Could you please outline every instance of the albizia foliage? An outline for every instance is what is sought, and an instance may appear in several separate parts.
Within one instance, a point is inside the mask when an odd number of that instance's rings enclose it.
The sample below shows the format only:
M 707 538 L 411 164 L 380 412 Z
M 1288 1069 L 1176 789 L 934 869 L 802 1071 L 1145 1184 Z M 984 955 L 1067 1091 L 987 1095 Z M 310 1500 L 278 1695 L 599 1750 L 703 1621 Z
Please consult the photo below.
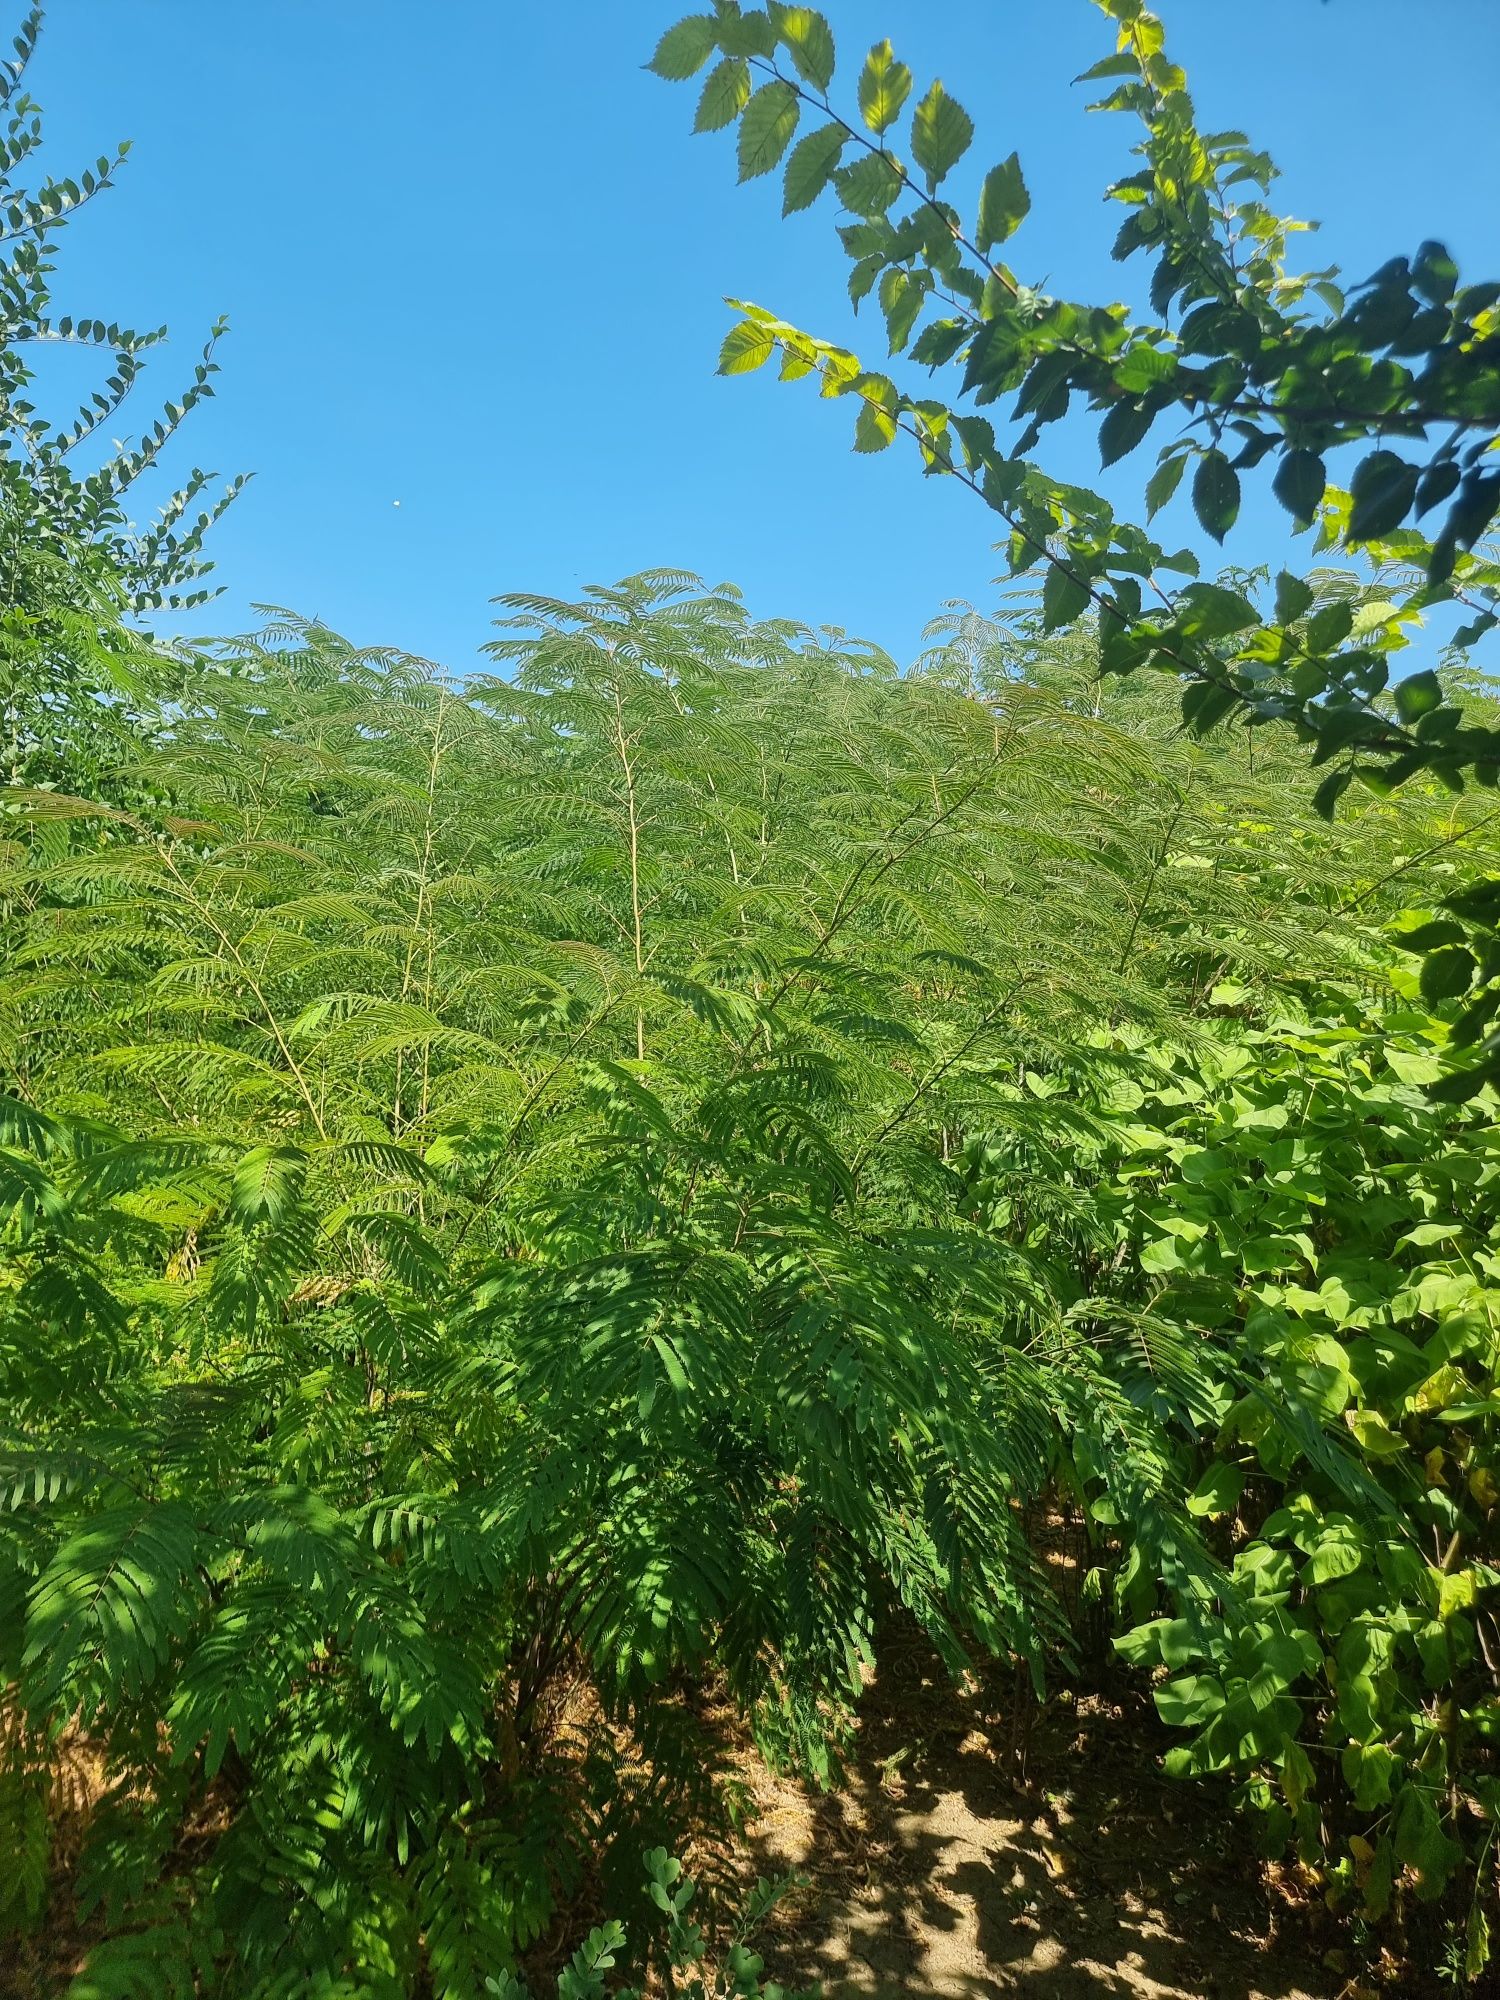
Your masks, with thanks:
M 1124 695 L 1101 717 L 1064 645 L 1031 645 L 1024 674 L 959 641 L 904 676 L 875 650 L 748 618 L 733 591 L 664 572 L 568 604 L 515 599 L 499 677 L 459 685 L 296 624 L 177 663 L 131 754 L 94 798 L 12 790 L 3 859 L 4 1256 L 0 1316 L 2 1670 L 14 1683 L 5 1796 L 21 1861 L 6 1890 L 23 1917 L 46 1898 L 45 1740 L 70 1719 L 100 1746 L 109 1781 L 75 1885 L 108 1932 L 78 1990 L 469 1995 L 509 1968 L 588 1854 L 622 1845 L 630 1872 L 671 1791 L 711 1766 L 694 1719 L 703 1694 L 734 1703 L 767 1753 L 826 1775 L 888 1607 L 903 1605 L 949 1662 L 1014 1655 L 1038 1680 L 1068 1646 L 1061 1609 L 1024 1534 L 1025 1504 L 1085 1466 L 1146 1573 L 1208 1608 L 1224 1576 L 1184 1498 L 1194 1472 L 1164 1431 L 1150 1342 L 1104 1338 L 1073 1308 L 1113 1252 L 1081 1247 L 1071 1271 L 975 1188 L 974 1141 L 1039 1189 L 1052 1245 L 1080 1162 L 1128 1140 L 1130 1090 L 1223 1038 L 1219 985 L 1286 1006 L 1316 980 L 1377 996 L 1391 979 L 1374 926 L 1438 879 L 1467 806 L 1411 792 L 1331 831 L 1304 805 L 1301 767 L 1274 746 L 1166 743 L 1151 705 Z M 1176 1383 L 1274 1367 L 1188 1323 L 1171 1348 Z M 581 1747 L 558 1731 L 563 1690 L 590 1691 Z M 649 1755 L 622 1767 L 624 1731 Z

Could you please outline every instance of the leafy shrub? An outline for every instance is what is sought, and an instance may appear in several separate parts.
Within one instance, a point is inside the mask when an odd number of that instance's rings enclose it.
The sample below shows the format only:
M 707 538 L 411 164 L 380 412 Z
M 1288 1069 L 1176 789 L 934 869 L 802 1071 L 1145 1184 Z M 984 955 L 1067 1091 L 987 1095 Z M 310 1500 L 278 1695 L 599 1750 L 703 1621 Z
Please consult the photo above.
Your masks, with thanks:
M 1496 1515 L 1499 1146 L 1491 1091 L 1458 1110 L 1431 1098 L 1449 1028 L 1421 1005 L 1412 976 L 1395 969 L 1385 998 L 1315 991 L 1306 1013 L 1257 1020 L 1244 988 L 1218 988 L 1224 1037 L 1195 1054 L 1157 1052 L 1157 1072 L 1114 1099 L 1126 1136 L 1091 1165 L 1090 1209 L 1117 1247 L 1073 1312 L 1101 1338 L 1132 1343 L 1142 1356 L 1136 1391 L 1175 1437 L 1188 1511 L 1213 1526 L 1229 1572 L 1210 1592 L 1196 1579 L 1117 1643 L 1130 1661 L 1168 1672 L 1155 1691 L 1162 1719 L 1192 1734 L 1166 1761 L 1179 1776 L 1231 1772 L 1272 1853 L 1291 1842 L 1337 1900 L 1380 1919 L 1407 1890 L 1434 1901 L 1451 1887 L 1467 1917 L 1470 1974 L 1483 1965 L 1495 1896 L 1491 1857 L 1500 1802 Z M 1129 1525 L 1105 1496 L 1093 1502 L 1094 1520 L 1126 1540 L 1115 1589 L 1128 1616 L 1155 1610 L 1158 1580 L 1130 1543 Z M 1082 1491 L 1098 1492 L 1099 1470 L 1074 1454 Z M 978 1183 L 992 1202 L 1006 1187 L 992 1173 Z
M 797 1878 L 758 1882 L 716 1966 L 707 1963 L 709 1947 L 701 1927 L 688 1916 L 696 1885 L 682 1871 L 681 1863 L 659 1848 L 645 1856 L 649 1896 L 668 1921 L 663 1973 L 668 1992 L 692 2000 L 781 2000 L 785 1990 L 772 1981 L 761 1981 L 764 1961 L 749 1949 L 748 1941 Z M 592 1930 L 556 1982 L 557 2000 L 603 2000 L 608 1990 L 604 1976 L 613 1966 L 626 1945 L 626 1927 L 614 1920 Z M 512 1974 L 486 1980 L 486 1990 L 502 2000 L 530 2000 L 531 1988 Z M 640 2000 L 636 1989 L 615 1989 L 619 2000 Z

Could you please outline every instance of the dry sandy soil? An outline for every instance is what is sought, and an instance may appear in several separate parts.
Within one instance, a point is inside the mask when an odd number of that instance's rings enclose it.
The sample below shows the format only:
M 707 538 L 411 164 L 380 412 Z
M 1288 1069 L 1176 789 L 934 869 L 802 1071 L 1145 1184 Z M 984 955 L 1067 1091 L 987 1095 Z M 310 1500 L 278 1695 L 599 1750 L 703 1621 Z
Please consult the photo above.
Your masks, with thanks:
M 794 1988 L 821 1979 L 827 1999 L 981 2000 L 1012 1995 L 1043 2000 L 1352 2000 L 1364 1991 L 1338 1956 L 1333 1928 L 1318 1937 L 1317 1911 L 1268 1889 L 1261 1865 L 1220 1800 L 1160 1777 L 1151 1711 L 1124 1714 L 1099 1696 L 1054 1703 L 1027 1745 L 1024 1766 L 985 1723 L 980 1700 L 961 1698 L 915 1649 L 883 1671 L 864 1704 L 856 1759 L 846 1791 L 828 1798 L 762 1775 L 751 1778 L 757 1812 L 748 1830 L 756 1868 L 767 1875 L 800 1868 L 810 1885 L 783 1905 L 757 1943 L 770 1973 Z

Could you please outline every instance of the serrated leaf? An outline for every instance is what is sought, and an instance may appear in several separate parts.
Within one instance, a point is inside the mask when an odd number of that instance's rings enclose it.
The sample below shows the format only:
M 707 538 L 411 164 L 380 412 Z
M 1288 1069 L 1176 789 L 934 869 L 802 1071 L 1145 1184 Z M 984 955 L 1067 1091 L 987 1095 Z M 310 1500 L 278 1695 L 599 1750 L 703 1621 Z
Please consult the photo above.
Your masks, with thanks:
M 1365 457 L 1354 471 L 1350 489 L 1352 504 L 1345 540 L 1350 544 L 1382 537 L 1401 525 L 1411 507 L 1416 491 L 1420 469 L 1388 450 L 1378 450 Z
M 782 212 L 784 216 L 811 206 L 829 183 L 838 164 L 847 134 L 836 124 L 827 124 L 804 135 L 793 149 L 788 159 L 785 174 Z
M 1213 448 L 1201 458 L 1194 476 L 1192 498 L 1195 513 L 1204 530 L 1221 543 L 1237 518 L 1240 504 L 1240 483 L 1238 475 L 1225 455 Z
M 694 121 L 694 133 L 702 133 L 721 129 L 732 123 L 748 103 L 751 91 L 749 67 L 741 57 L 725 57 L 709 74 L 701 94 Z
M 1340 600 L 1320 608 L 1307 623 L 1303 642 L 1306 652 L 1321 658 L 1332 652 L 1352 631 L 1354 616 L 1353 607 L 1349 602 Z
M 871 151 L 855 161 L 853 165 L 840 171 L 837 177 L 840 199 L 849 212 L 868 219 L 883 216 L 901 192 L 902 182 L 900 172 L 885 154 Z
M 982 184 L 976 231 L 976 245 L 982 256 L 1011 237 L 1029 212 L 1031 201 L 1023 176 L 1018 154 L 1014 152 L 1009 157 L 990 170 Z
M 795 131 L 799 115 L 799 102 L 792 85 L 778 79 L 764 85 L 751 96 L 741 116 L 738 143 L 739 178 L 742 182 L 769 172 L 779 163 Z
M 913 157 L 926 176 L 928 191 L 932 192 L 967 150 L 974 137 L 973 121 L 962 105 L 948 94 L 940 81 L 935 81 L 914 112 L 912 132 Z
M 1043 630 L 1050 631 L 1072 624 L 1088 607 L 1092 599 L 1086 582 L 1075 574 L 1073 570 L 1054 561 L 1049 566 L 1043 588 Z
M 893 442 L 897 434 L 896 418 L 884 406 L 869 400 L 862 400 L 856 421 L 854 448 L 857 452 L 870 453 L 883 450 Z
M 683 81 L 698 72 L 718 44 L 718 25 L 715 17 L 708 15 L 692 15 L 683 18 L 663 34 L 647 67 L 657 75 L 669 81 Z
M 1314 794 L 1312 803 L 1316 813 L 1326 821 L 1332 821 L 1339 800 L 1350 783 L 1352 773 L 1342 769 L 1332 773 L 1321 782 Z
M 1099 437 L 1101 464 L 1106 467 L 1126 455 L 1138 445 L 1151 428 L 1155 414 L 1149 408 L 1129 401 L 1121 401 L 1112 406 L 1101 423 Z
M 804 7 L 783 7 L 776 10 L 775 25 L 778 37 L 786 46 L 800 75 L 818 89 L 826 91 L 833 78 L 835 67 L 835 44 L 831 28 L 822 14 L 813 9 Z
M 855 451 L 872 452 L 885 449 L 897 435 L 900 397 L 896 384 L 886 375 L 862 372 L 850 386 L 860 399 L 860 409 L 856 421 Z
M 1302 617 L 1313 601 L 1314 593 L 1311 586 L 1290 572 L 1282 570 L 1277 578 L 1275 605 L 1275 616 L 1277 624 L 1288 625 Z
M 767 362 L 775 350 L 775 342 L 765 328 L 750 321 L 744 321 L 733 327 L 722 342 L 717 373 L 728 375 L 755 371 Z
M 877 134 L 884 134 L 899 116 L 912 88 L 912 75 L 908 67 L 895 58 L 891 42 L 887 39 L 872 46 L 868 54 L 858 83 L 858 102 L 865 125 Z
M 722 9 L 717 22 L 720 44 L 727 53 L 748 58 L 754 56 L 772 58 L 776 52 L 776 35 L 769 14 L 757 8 L 743 13 L 737 5 Z
M 890 267 L 882 277 L 879 296 L 881 308 L 886 318 L 890 353 L 895 354 L 904 350 L 927 294 L 928 282 L 926 273 L 910 273 L 900 267 Z
M 1315 518 L 1327 485 L 1326 469 L 1322 458 L 1316 451 L 1298 448 L 1287 452 L 1283 455 L 1272 483 L 1272 489 L 1276 497 L 1300 526 L 1307 527 Z
M 1185 453 L 1162 458 L 1148 480 L 1146 487 L 1147 513 L 1149 520 L 1170 501 L 1180 484 L 1188 462 Z

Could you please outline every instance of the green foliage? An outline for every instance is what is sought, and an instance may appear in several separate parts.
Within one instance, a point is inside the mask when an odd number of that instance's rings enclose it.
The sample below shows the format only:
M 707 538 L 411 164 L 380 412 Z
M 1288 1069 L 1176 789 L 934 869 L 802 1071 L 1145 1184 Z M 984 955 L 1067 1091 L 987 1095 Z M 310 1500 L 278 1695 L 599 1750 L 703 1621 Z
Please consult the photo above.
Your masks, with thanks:
M 1419 1003 L 1415 977 L 1397 970 L 1384 1000 L 1359 1001 L 1350 992 L 1313 989 L 1305 1012 L 1261 1019 L 1242 985 L 1215 989 L 1221 1033 L 1203 1050 L 1157 1054 L 1153 1076 L 1114 1099 L 1121 1139 L 1095 1152 L 1079 1175 L 1101 1238 L 1097 1273 L 1071 1310 L 1097 1339 L 1139 1343 L 1138 1393 L 1174 1436 L 1175 1476 L 1192 1485 L 1187 1507 L 1213 1524 L 1228 1576 L 1212 1588 L 1169 1583 L 1166 1613 L 1146 1618 L 1117 1643 L 1137 1665 L 1166 1670 L 1154 1690 L 1163 1720 L 1190 1733 L 1166 1767 L 1183 1776 L 1229 1771 L 1272 1853 L 1292 1843 L 1337 1900 L 1374 1920 L 1407 1894 L 1434 1901 L 1447 1891 L 1493 1918 L 1493 1883 L 1486 1865 L 1500 1812 L 1496 1307 L 1500 1147 L 1488 1088 L 1457 1108 L 1435 1104 L 1427 1090 L 1451 1031 Z M 1076 1464 L 1103 1535 L 1126 1530 L 1125 1560 L 1114 1578 L 1127 1617 L 1156 1611 L 1158 1580 L 1128 1545 L 1128 1525 L 1110 1498 L 1101 1469 Z M 984 1198 L 1011 1212 L 1010 1176 L 976 1152 Z M 1077 1253 L 1050 1227 L 1032 1225 L 1026 1243 L 1061 1267 Z
M 1015 391 L 1021 446 L 749 306 L 720 358 L 856 396 L 859 450 L 915 435 L 928 471 L 962 477 L 1004 514 L 1036 600 L 1000 629 L 957 607 L 911 672 L 846 634 L 749 619 L 734 589 L 659 570 L 566 601 L 508 597 L 493 672 L 460 684 L 300 622 L 167 658 L 125 635 L 120 619 L 197 572 L 199 528 L 132 542 L 118 500 L 166 438 L 78 483 L 12 395 L 31 469 L 13 457 L 0 912 L 0 1818 L 14 1859 L 0 1914 L 11 1932 L 44 1926 L 65 1894 L 96 1939 L 71 1995 L 521 1995 L 523 1961 L 583 1884 L 617 1909 L 646 1848 L 648 1920 L 592 1929 L 556 1982 L 574 2000 L 654 1968 L 685 1995 L 774 1994 L 747 1939 L 779 1891 L 764 1884 L 720 1953 L 667 1846 L 723 1803 L 711 1713 L 733 1712 L 767 1757 L 831 1784 L 888 1613 L 915 1619 L 951 1670 L 999 1656 L 1041 1687 L 1073 1637 L 1024 1520 L 1060 1495 L 1083 1507 L 1184 1772 L 1229 1771 L 1264 1827 L 1374 1920 L 1409 1894 L 1463 1908 L 1476 1972 L 1493 1911 L 1495 1364 L 1494 819 L 1458 789 L 1494 766 L 1494 703 L 1456 658 L 1385 689 L 1423 608 L 1464 591 L 1493 623 L 1474 466 L 1411 468 L 1383 441 L 1342 495 L 1327 488 L 1324 450 L 1445 422 L 1485 449 L 1492 310 L 1431 245 L 1352 307 L 1284 271 L 1284 225 L 1223 189 L 1270 179 L 1237 136 L 1202 140 L 1150 14 L 1116 0 L 1124 99 L 1148 131 L 1127 229 L 1159 256 L 1153 309 L 1188 308 L 1176 332 L 1045 299 L 989 261 L 1031 205 L 1015 156 L 983 176 L 976 252 L 937 191 L 973 141 L 968 113 L 877 43 L 859 73 L 860 130 L 832 113 L 833 36 L 812 8 L 718 6 L 667 31 L 651 67 L 702 84 L 700 129 L 734 124 L 742 178 L 784 167 L 787 210 L 837 191 L 856 299 L 876 295 L 892 352 L 964 370 L 979 406 Z M 1277 450 L 1282 497 L 1380 558 L 1372 573 L 1206 579 L 1023 456 L 1080 391 L 1101 415 L 1101 454 L 1122 459 L 1175 403 L 1197 427 L 1157 465 L 1153 506 L 1184 478 L 1211 534 L 1231 527 L 1243 472 Z M 16 208 L 11 344 L 47 330 L 42 244 L 76 199 L 63 183 Z M 103 1775 L 65 1884 L 50 1865 L 61 1745 L 85 1741 Z M 89 323 L 127 383 L 139 342 Z M 21 700 L 61 662 L 46 729 Z M 1148 615 L 1141 586 L 1163 571 L 1189 576 Z M 1430 548 L 1408 511 L 1453 502 Z M 892 147 L 907 112 L 920 188 Z M 1382 411 L 1326 404 L 1352 380 Z M 1331 770 L 1305 801 L 1304 747 Z
M 761 1879 L 733 1927 L 717 1964 L 709 1962 L 709 1944 L 700 1926 L 687 1915 L 696 1889 L 677 1859 L 660 1847 L 646 1853 L 647 1891 L 654 1906 L 668 1918 L 664 1963 L 669 1990 L 688 2000 L 793 2000 L 777 1982 L 761 1980 L 765 1962 L 749 1948 L 749 1940 L 788 1891 L 801 1884 L 801 1878 Z M 557 1980 L 557 2000 L 603 2000 L 610 1991 L 604 1976 L 615 1964 L 626 1943 L 626 1927 L 613 1920 L 590 1931 Z M 486 1991 L 503 2000 L 531 2000 L 531 1987 L 508 1973 L 486 1980 Z M 619 2000 L 639 2000 L 638 1989 L 614 1988 Z
M 1297 273 L 1286 262 L 1295 224 L 1266 205 L 1276 169 L 1240 132 L 1200 133 L 1182 72 L 1164 52 L 1162 24 L 1148 10 L 1099 3 L 1118 22 L 1116 51 L 1085 75 L 1113 86 L 1095 108 L 1137 118 L 1141 167 L 1108 190 L 1127 209 L 1114 254 L 1154 259 L 1148 321 L 1121 305 L 1065 301 L 1030 286 L 993 257 L 1024 221 L 1030 201 L 1015 154 L 984 174 L 972 232 L 937 187 L 973 141 L 971 118 L 939 82 L 918 98 L 910 118 L 915 177 L 889 146 L 913 90 L 912 72 L 883 40 L 866 55 L 855 93 L 867 140 L 850 117 L 839 120 L 840 146 L 866 146 L 865 158 L 832 179 L 853 222 L 840 228 L 855 304 L 878 286 L 893 353 L 912 345 L 915 361 L 963 368 L 962 390 L 981 409 L 1013 395 L 1012 433 L 869 375 L 855 358 L 752 306 L 742 324 L 832 394 L 860 399 L 858 449 L 870 448 L 869 402 L 882 443 L 903 432 L 919 446 L 925 472 L 958 476 L 1006 521 L 1013 568 L 1049 563 L 1066 579 L 1069 621 L 1099 613 L 1106 673 L 1160 668 L 1184 683 L 1184 720 L 1203 727 L 1200 686 L 1223 695 L 1222 711 L 1289 721 L 1325 755 L 1399 783 L 1421 769 L 1497 782 L 1500 736 L 1442 704 L 1422 721 L 1386 701 L 1389 650 L 1360 633 L 1352 646 L 1311 644 L 1294 616 L 1253 617 L 1227 649 L 1196 634 L 1160 577 L 1176 560 L 1095 494 L 1047 475 L 1029 454 L 1078 399 L 1104 415 L 1100 444 L 1105 464 L 1144 441 L 1161 418 L 1181 417 L 1186 432 L 1163 448 L 1147 496 L 1153 513 L 1191 465 L 1193 503 L 1204 530 L 1222 542 L 1240 512 L 1241 474 L 1274 457 L 1273 488 L 1300 527 L 1318 522 L 1321 547 L 1338 542 L 1402 562 L 1410 573 L 1392 612 L 1404 622 L 1443 602 L 1471 604 L 1479 633 L 1496 623 L 1500 571 L 1479 544 L 1500 509 L 1500 474 L 1490 470 L 1500 431 L 1500 309 L 1494 284 L 1461 285 L 1449 254 L 1436 242 L 1390 262 L 1346 298 L 1332 269 Z M 766 79 L 743 110 L 742 178 L 776 163 L 799 99 L 827 112 L 833 39 L 810 9 L 772 10 L 766 33 L 748 42 L 736 8 L 671 31 L 714 40 Z M 785 212 L 809 206 L 828 182 L 804 155 L 788 175 Z M 1327 483 L 1326 454 L 1367 445 L 1345 495 Z M 1448 510 L 1430 541 L 1416 523 L 1444 500 Z M 824 58 L 811 73 L 797 54 L 815 32 Z M 878 205 L 867 201 L 863 168 L 885 183 Z M 1416 459 L 1385 440 L 1426 448 Z
M 903 1605 L 950 1663 L 1009 1654 L 1040 1682 L 1068 1633 L 1020 1515 L 1070 1465 L 1095 1465 L 1149 1575 L 1208 1592 L 1220 1571 L 1157 1415 L 1137 1402 L 1134 1363 L 1079 1322 L 1072 1282 L 974 1202 L 965 1145 L 980 1130 L 1049 1167 L 1114 1131 L 1111 1092 L 1148 1046 L 1191 1047 L 1212 977 L 1368 976 L 1364 901 L 1436 888 L 1456 834 L 1485 854 L 1482 819 L 1412 788 L 1334 833 L 1304 806 L 1296 756 L 1270 743 L 1251 774 L 1217 741 L 1161 746 L 1161 709 L 1124 688 L 1104 715 L 1087 658 L 1024 620 L 1006 645 L 971 623 L 908 676 L 868 645 L 748 618 L 733 592 L 665 571 L 565 602 L 511 598 L 495 676 L 454 688 L 400 655 L 365 655 L 296 622 L 187 662 L 131 750 L 114 805 L 20 787 L 8 794 L 0 1058 L 6 1066 L 0 1343 L 4 1670 L 30 1741 L 74 1718 L 104 1755 L 109 1790 L 89 1830 L 76 1892 L 107 1926 L 79 1993 L 211 1975 L 217 1992 L 262 1996 L 346 1976 L 370 1992 L 464 1994 L 509 1972 L 586 1867 L 610 1879 L 690 1801 L 710 1811 L 717 1766 L 695 1716 L 707 1690 L 733 1702 L 767 1754 L 830 1781 L 885 1607 Z
M 16 178 L 42 146 L 41 110 L 23 86 L 41 32 L 44 9 L 31 8 L 13 44 L 13 58 L 0 65 L 0 109 L 6 122 L 0 146 L 0 211 L 6 221 L 0 267 L 0 590 L 9 619 L 52 613 L 57 594 L 46 559 L 64 557 L 76 565 L 83 551 L 96 551 L 104 560 L 87 564 L 86 590 L 120 592 L 134 610 L 198 605 L 213 593 L 197 587 L 209 567 L 202 555 L 205 536 L 246 483 L 237 478 L 215 495 L 215 474 L 195 468 L 146 529 L 135 528 L 124 509 L 134 483 L 152 470 L 189 411 L 214 394 L 215 350 L 225 322 L 216 324 L 188 383 L 135 442 L 100 452 L 114 417 L 142 374 L 149 351 L 166 340 L 166 328 L 138 332 L 97 318 L 54 314 L 52 293 L 59 232 L 80 208 L 114 186 L 129 149 L 128 141 L 75 178 L 48 175 L 29 189 Z M 33 352 L 59 343 L 95 351 L 107 372 L 102 384 L 66 422 L 53 423 L 34 404 Z M 33 588 L 40 574 L 46 586 L 38 597 Z

